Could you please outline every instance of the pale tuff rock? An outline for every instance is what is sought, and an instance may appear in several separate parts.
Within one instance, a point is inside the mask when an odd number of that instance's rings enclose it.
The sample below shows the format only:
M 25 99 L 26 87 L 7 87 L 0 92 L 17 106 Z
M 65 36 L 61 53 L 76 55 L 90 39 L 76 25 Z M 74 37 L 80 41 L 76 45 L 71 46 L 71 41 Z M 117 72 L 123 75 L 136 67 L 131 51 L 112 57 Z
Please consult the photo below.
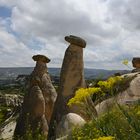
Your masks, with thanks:
M 16 126 L 16 122 L 17 121 L 13 120 L 11 121 L 3 127 L 0 129 L 0 139 L 7 140 L 13 140 L 13 134 Z
M 129 87 L 125 90 L 124 91 L 119 93 L 116 97 L 114 97 L 107 99 L 96 105 L 96 107 L 95 107 L 97 111 L 98 115 L 100 115 L 106 112 L 111 108 L 117 103 L 121 105 L 125 105 L 138 103 L 140 99 L 140 75 L 137 71 L 137 73 L 133 73 L 122 75 L 122 77 L 129 77 L 129 78 L 133 77 L 135 78 L 131 81 L 130 82 Z
M 15 131 L 15 136 L 23 136 L 26 132 L 29 126 L 30 126 L 32 131 L 34 132 L 38 127 L 40 131 L 40 132 L 47 136 L 48 131 L 48 127 L 52 113 L 54 105 L 57 95 L 55 89 L 52 84 L 51 81 L 50 76 L 49 76 L 46 64 L 47 63 L 50 61 L 46 56 L 40 55 L 36 55 L 32 57 L 34 61 L 37 61 L 36 66 L 33 71 L 30 77 L 28 93 L 25 95 L 24 100 L 23 107 L 19 118 L 17 124 Z
M 59 122 L 56 132 L 57 137 L 60 137 L 64 135 L 68 135 L 69 133 L 69 136 L 71 132 L 74 127 L 80 127 L 84 125 L 86 123 L 84 119 L 80 116 L 74 113 L 68 113 L 68 114 L 63 116 L 61 121 Z

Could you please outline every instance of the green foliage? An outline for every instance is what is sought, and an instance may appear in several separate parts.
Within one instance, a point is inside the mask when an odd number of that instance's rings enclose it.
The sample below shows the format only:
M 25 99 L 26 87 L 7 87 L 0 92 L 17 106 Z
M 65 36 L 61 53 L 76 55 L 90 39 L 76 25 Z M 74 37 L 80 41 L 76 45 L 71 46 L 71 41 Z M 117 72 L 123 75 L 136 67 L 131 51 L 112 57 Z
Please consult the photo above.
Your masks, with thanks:
M 13 139 L 16 140 L 46 140 L 46 138 L 40 131 L 40 129 L 39 125 L 36 129 L 36 130 L 33 131 L 29 125 L 28 127 L 25 135 L 21 137 L 18 137 L 18 136 Z
M 5 106 L 0 106 L 0 124 L 4 122 L 7 118 L 6 116 L 7 112 L 7 108 L 8 109 L 10 108 Z
M 20 138 L 16 138 L 15 140 L 46 140 L 46 137 L 41 134 L 38 132 L 36 132 L 33 136 L 32 132 L 27 132 L 25 136 L 24 134 L 24 136 Z
M 72 140 L 92 140 L 93 138 L 97 138 L 101 136 L 102 135 L 100 131 L 95 127 L 95 122 L 93 121 L 88 123 L 87 123 L 81 128 L 77 128 L 79 127 L 74 128 L 72 134 Z
M 0 92 L 3 94 L 19 94 L 24 95 L 24 93 L 25 91 L 23 87 L 19 86 L 0 86 Z
M 81 128 L 75 128 L 72 133 L 72 140 L 95 140 L 93 139 L 98 140 L 99 137 L 107 137 L 105 138 L 112 136 L 112 140 L 114 136 L 115 138 L 115 140 L 139 140 L 140 138 L 140 105 L 136 105 L 129 107 L 123 107 L 119 105 L 115 107 L 109 112 L 108 112 L 97 119 L 95 120 L 93 120 L 87 123 Z M 109 140 L 107 139 L 102 139 L 105 140 Z

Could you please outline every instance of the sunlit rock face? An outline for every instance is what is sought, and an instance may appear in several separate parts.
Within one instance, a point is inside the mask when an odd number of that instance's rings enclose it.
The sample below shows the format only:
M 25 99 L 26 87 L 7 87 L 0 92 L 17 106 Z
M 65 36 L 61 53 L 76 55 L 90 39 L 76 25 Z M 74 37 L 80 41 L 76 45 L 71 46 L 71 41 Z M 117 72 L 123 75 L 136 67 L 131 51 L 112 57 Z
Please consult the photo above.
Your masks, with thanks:
M 22 110 L 17 123 L 15 131 L 15 136 L 22 136 L 26 133 L 29 128 L 27 127 L 30 127 L 33 132 L 33 134 L 36 130 L 37 129 L 42 133 L 47 136 L 48 132 L 48 127 L 52 113 L 54 105 L 57 95 L 54 87 L 53 86 L 49 75 L 48 72 L 46 64 L 47 63 L 50 61 L 46 56 L 40 55 L 35 55 L 34 57 L 33 55 L 33 60 L 36 61 L 36 65 L 33 71 L 30 76 L 28 91 L 24 98 L 24 100 Z
M 77 107 L 75 108 L 69 108 L 67 105 L 68 102 L 70 98 L 71 98 L 75 95 L 75 91 L 80 88 L 85 87 L 86 87 L 85 82 L 84 76 L 83 55 L 83 48 L 85 48 L 86 44 L 86 43 L 82 38 L 70 35 L 65 37 L 65 40 L 70 43 L 70 44 L 65 53 L 65 54 L 61 70 L 60 81 L 60 86 L 57 100 L 56 101 L 50 125 L 48 139 L 51 140 L 55 140 L 56 138 L 56 129 L 58 125 L 58 124 L 64 115 L 71 112 L 77 113 Z

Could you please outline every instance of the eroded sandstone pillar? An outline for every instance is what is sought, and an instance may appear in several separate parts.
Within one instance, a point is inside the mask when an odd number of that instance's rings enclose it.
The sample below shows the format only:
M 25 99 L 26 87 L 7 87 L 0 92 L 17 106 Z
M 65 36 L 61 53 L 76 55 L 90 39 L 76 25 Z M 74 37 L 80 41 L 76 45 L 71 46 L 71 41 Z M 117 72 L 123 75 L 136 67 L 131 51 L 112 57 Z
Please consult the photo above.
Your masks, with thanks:
M 49 63 L 50 59 L 45 56 L 41 55 L 35 55 L 34 57 L 33 55 L 33 60 L 36 61 L 36 65 L 31 75 L 30 74 L 29 88 L 27 93 L 24 98 L 23 108 L 19 117 L 15 131 L 15 136 L 23 136 L 30 128 L 33 133 L 38 129 L 39 131 L 39 133 L 41 133 L 46 136 L 47 136 L 48 132 L 48 127 L 52 113 L 54 105 L 57 95 L 55 89 L 52 84 L 51 81 L 47 68 L 46 63 Z
M 51 121 L 49 129 L 48 140 L 55 140 L 56 138 L 56 129 L 58 125 L 58 124 L 64 115 L 68 114 L 66 113 L 74 112 L 74 110 L 70 109 L 67 105 L 68 102 L 70 98 L 71 98 L 74 96 L 75 92 L 78 88 L 85 87 L 84 71 L 83 62 L 83 48 L 85 48 L 86 44 L 86 43 L 82 38 L 70 35 L 65 37 L 65 40 L 70 43 L 70 44 L 65 53 L 65 54 L 62 66 L 60 78 L 60 86 L 58 94 L 58 97 L 55 104 L 54 110 Z

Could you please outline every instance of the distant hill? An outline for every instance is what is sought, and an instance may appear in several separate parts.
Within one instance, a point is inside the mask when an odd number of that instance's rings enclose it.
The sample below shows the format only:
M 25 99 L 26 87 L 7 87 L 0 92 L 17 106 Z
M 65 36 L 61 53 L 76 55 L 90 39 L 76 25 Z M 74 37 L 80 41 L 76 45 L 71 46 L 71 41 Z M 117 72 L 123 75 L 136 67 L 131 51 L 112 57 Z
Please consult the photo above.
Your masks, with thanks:
M 33 67 L 20 67 L 18 68 L 0 68 L 0 79 L 11 79 L 15 78 L 19 75 L 28 75 L 33 71 Z M 122 73 L 127 73 L 130 71 L 124 70 L 112 70 L 96 69 L 87 69 L 86 67 L 85 71 L 85 75 L 86 79 L 96 79 L 98 78 L 105 79 L 110 76 L 114 74 L 115 73 L 119 73 L 124 74 Z M 62 69 L 58 68 L 49 68 L 48 70 L 51 75 L 54 76 L 58 76 L 59 78 L 60 74 L 60 70 Z
M 124 73 L 128 73 L 131 71 L 125 70 L 111 70 L 97 69 L 85 69 L 85 75 L 86 79 L 99 79 L 97 78 L 102 79 L 106 79 L 111 76 L 115 74 L 115 73 L 126 74 Z

